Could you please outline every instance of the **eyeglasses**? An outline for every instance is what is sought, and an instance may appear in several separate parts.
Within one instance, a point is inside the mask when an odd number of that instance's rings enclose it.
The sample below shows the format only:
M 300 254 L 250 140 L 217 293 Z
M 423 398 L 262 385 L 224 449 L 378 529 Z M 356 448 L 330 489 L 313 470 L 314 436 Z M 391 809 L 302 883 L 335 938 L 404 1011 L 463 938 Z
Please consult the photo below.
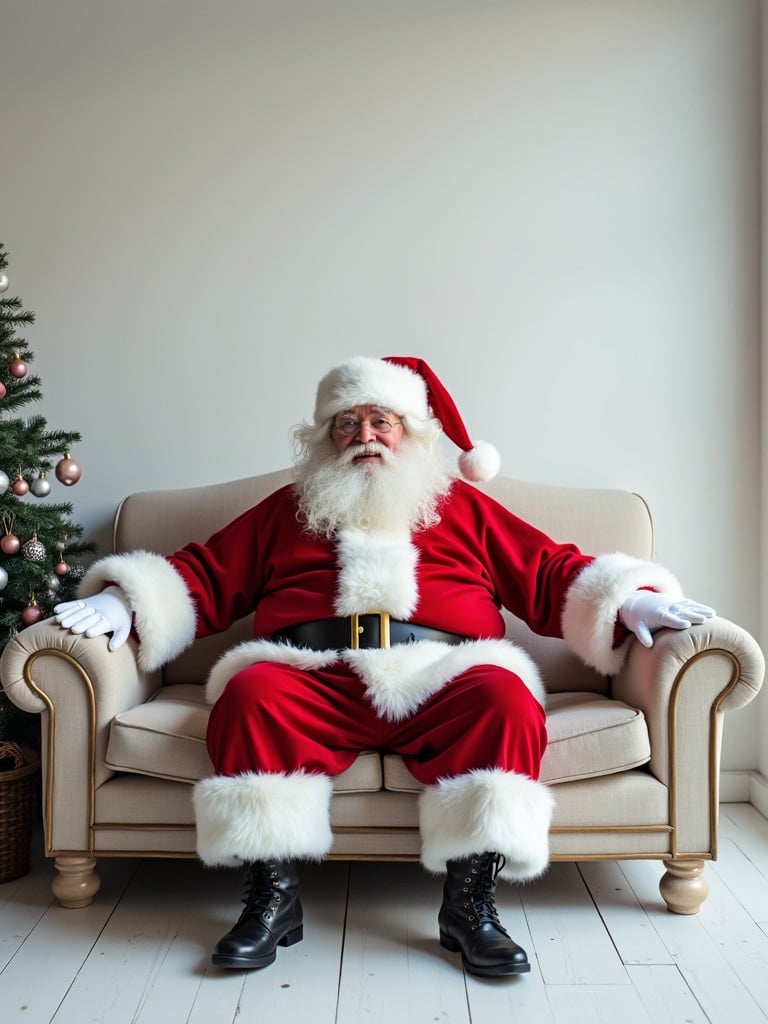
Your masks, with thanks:
M 369 424 L 371 430 L 377 434 L 385 434 L 390 432 L 394 426 L 400 424 L 401 420 L 392 418 L 382 415 L 375 415 L 369 419 L 361 420 L 353 416 L 341 415 L 333 424 L 333 430 L 346 437 L 352 437 L 358 434 L 365 423 Z

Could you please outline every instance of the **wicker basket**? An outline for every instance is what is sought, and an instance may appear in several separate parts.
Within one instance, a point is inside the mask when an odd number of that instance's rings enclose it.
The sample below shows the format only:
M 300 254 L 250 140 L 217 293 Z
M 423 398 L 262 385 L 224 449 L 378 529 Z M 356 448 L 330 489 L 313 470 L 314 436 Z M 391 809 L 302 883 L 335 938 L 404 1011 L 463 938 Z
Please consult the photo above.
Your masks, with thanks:
M 0 765 L 12 765 L 6 770 L 0 768 L 0 883 L 19 878 L 30 870 L 31 837 L 38 806 L 40 759 L 36 754 L 28 754 L 26 760 L 24 752 L 17 744 L 2 742 L 0 746 Z

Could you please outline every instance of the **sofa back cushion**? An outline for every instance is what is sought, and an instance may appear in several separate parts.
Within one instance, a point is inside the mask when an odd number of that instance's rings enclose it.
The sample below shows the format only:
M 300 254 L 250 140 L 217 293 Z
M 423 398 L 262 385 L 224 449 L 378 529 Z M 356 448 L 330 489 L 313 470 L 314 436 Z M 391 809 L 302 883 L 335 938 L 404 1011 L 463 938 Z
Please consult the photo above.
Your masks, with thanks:
M 565 488 L 498 477 L 481 488 L 519 515 L 559 541 L 576 543 L 583 551 L 594 554 L 622 551 L 644 559 L 653 557 L 653 524 L 648 506 L 637 494 L 617 489 Z M 113 545 L 116 552 L 139 548 L 166 554 L 193 540 L 202 542 L 236 516 L 291 480 L 291 470 L 283 470 L 224 483 L 192 488 L 136 493 L 123 500 L 114 519 Z M 605 692 L 608 683 L 571 654 L 562 641 L 539 637 L 513 616 L 506 615 L 508 636 L 526 649 L 538 664 L 550 693 L 575 690 Z M 201 640 L 164 669 L 164 683 L 203 683 L 216 659 L 233 645 L 251 637 L 251 621 L 249 616 L 218 636 Z

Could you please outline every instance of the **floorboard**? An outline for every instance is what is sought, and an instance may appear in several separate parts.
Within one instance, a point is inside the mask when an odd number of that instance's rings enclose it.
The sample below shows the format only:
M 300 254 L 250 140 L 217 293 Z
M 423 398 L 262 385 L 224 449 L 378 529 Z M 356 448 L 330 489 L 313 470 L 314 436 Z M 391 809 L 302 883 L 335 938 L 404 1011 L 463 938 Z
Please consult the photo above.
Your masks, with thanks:
M 437 915 L 443 883 L 414 864 L 335 863 L 307 865 L 301 870 L 305 925 L 303 942 L 279 951 L 275 964 L 260 972 L 225 971 L 210 965 L 210 950 L 239 914 L 241 881 L 237 870 L 210 871 L 192 860 L 102 860 L 99 865 L 103 885 L 91 907 L 75 911 L 59 908 L 49 892 L 53 871 L 37 845 L 30 874 L 0 886 L 0 1018 L 4 1024 L 240 1024 L 361 1024 L 496 1024 L 510 1019 L 522 1024 L 757 1024 L 768 1023 L 768 822 L 749 804 L 728 804 L 721 807 L 720 857 L 705 869 L 711 892 L 699 916 L 687 917 L 668 913 L 657 888 L 663 867 L 655 861 L 556 863 L 537 883 L 498 887 L 498 906 L 507 929 L 530 954 L 531 974 L 504 979 L 480 979 L 464 974 L 459 956 L 438 945 Z

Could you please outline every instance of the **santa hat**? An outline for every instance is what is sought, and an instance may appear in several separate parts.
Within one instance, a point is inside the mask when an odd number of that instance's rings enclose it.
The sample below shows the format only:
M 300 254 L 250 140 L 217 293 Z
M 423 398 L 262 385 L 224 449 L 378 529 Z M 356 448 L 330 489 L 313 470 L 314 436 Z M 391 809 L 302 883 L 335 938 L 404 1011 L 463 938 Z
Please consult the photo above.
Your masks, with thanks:
M 398 415 L 427 421 L 432 415 L 439 420 L 445 434 L 462 452 L 458 461 L 460 473 L 465 479 L 475 482 L 488 481 L 498 473 L 501 459 L 496 448 L 487 442 L 472 442 L 452 397 L 425 361 L 419 358 L 400 356 L 389 356 L 379 359 L 357 355 L 333 368 L 323 378 L 318 385 L 314 417 L 317 424 L 327 421 L 339 413 L 359 405 L 378 405 L 390 409 Z

